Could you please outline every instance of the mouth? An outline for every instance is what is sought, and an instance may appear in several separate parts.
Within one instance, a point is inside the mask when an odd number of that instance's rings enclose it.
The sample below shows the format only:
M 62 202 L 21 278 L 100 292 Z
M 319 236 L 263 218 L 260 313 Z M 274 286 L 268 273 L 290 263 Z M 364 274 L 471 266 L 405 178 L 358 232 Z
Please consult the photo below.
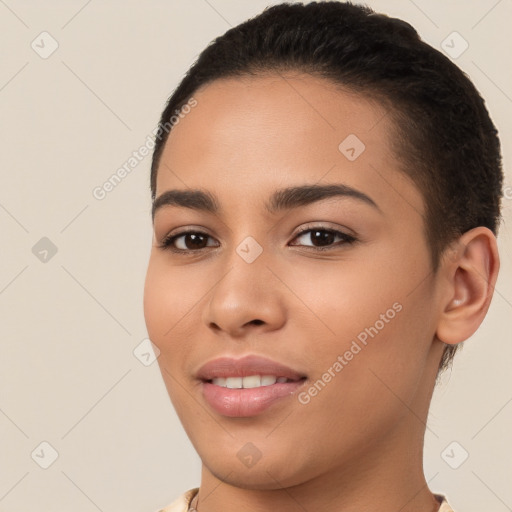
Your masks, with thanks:
M 304 383 L 308 377 L 293 369 L 269 359 L 258 356 L 251 355 L 238 359 L 227 357 L 217 359 L 209 362 L 202 366 L 197 375 L 202 384 L 202 393 L 205 400 L 214 411 L 223 416 L 230 417 L 249 417 L 261 414 L 277 402 L 283 405 L 285 400 L 290 399 Z
M 284 383 L 297 382 L 297 381 L 283 376 L 267 375 L 249 375 L 251 376 L 239 377 L 235 376 L 224 378 L 226 377 L 217 377 L 207 381 L 217 386 L 230 389 L 251 389 L 273 385 L 277 383 Z

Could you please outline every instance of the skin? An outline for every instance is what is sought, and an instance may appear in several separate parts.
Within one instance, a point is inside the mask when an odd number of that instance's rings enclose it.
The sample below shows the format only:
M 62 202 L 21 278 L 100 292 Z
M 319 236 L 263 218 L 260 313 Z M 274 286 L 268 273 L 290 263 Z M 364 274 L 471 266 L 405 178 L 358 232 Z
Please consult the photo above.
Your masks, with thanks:
M 403 174 L 391 149 L 392 130 L 384 110 L 366 98 L 345 92 L 323 79 L 301 74 L 217 80 L 194 93 L 198 105 L 173 128 L 161 157 L 155 197 L 170 189 L 200 188 L 216 195 L 221 209 L 215 214 L 169 205 L 155 211 L 154 238 L 146 279 L 143 305 L 149 336 L 161 352 L 158 361 L 172 403 L 203 464 L 198 505 L 199 512 L 319 510 L 353 512 L 362 510 L 430 512 L 437 509 L 422 470 L 424 438 L 428 409 L 444 343 L 460 343 L 475 331 L 488 309 L 499 266 L 495 237 L 486 227 L 467 232 L 447 250 L 436 274 L 432 273 L 429 249 L 424 234 L 424 199 L 415 185 Z M 206 362 L 221 356 L 263 355 L 307 374 L 306 390 L 326 372 L 364 329 L 374 325 L 397 302 L 402 308 L 332 380 L 305 405 L 293 394 L 253 418 L 231 418 L 218 415 L 204 399 L 195 373 Z M 276 189 L 297 185 L 343 183 L 368 195 L 379 208 L 351 197 L 335 197 L 270 215 L 263 205 Z M 166 236 L 192 226 L 207 234 L 210 246 L 191 255 L 176 254 L 158 246 Z M 311 234 L 295 236 L 301 228 L 318 226 L 351 234 L 358 239 L 353 245 L 333 240 L 330 251 L 319 251 Z M 337 147 L 350 134 L 355 134 L 367 147 L 355 161 L 349 161 Z M 250 235 L 264 250 L 250 265 L 235 250 Z M 261 452 L 261 460 L 247 468 L 236 455 L 249 442 Z M 184 236 L 177 247 L 184 248 Z

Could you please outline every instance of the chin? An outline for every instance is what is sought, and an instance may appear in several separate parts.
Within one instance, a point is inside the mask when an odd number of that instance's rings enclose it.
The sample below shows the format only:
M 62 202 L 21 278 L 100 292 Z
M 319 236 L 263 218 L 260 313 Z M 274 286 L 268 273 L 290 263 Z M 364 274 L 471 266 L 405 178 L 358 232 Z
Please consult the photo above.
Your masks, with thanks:
M 261 455 L 261 458 L 250 466 L 245 465 L 241 456 L 235 452 L 228 449 L 224 451 L 220 450 L 214 453 L 206 454 L 200 454 L 204 468 L 221 481 L 238 488 L 256 490 L 275 490 L 298 485 L 314 477 L 314 464 L 299 461 L 295 452 L 288 450 L 282 452 L 272 450 L 270 456 Z
M 299 479 L 295 482 L 293 476 L 289 474 L 283 475 L 276 471 L 268 468 L 264 466 L 248 468 L 234 467 L 229 467 L 224 463 L 217 465 L 209 466 L 205 464 L 206 468 L 218 479 L 227 484 L 238 488 L 250 490 L 276 490 L 295 485 L 299 483 Z

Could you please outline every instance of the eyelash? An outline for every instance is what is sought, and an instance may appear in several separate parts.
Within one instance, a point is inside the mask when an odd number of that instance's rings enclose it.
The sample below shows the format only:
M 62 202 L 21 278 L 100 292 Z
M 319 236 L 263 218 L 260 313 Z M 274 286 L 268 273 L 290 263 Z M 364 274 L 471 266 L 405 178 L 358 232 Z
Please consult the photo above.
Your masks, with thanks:
M 340 244 L 321 247 L 309 246 L 301 246 L 321 252 L 331 250 L 332 250 L 346 244 L 351 245 L 358 241 L 356 237 L 347 234 L 337 230 L 325 228 L 321 226 L 309 227 L 304 229 L 295 235 L 294 239 L 298 238 L 306 233 L 318 231 L 327 233 L 341 237 L 342 243 Z M 212 238 L 208 234 L 197 230 L 186 230 L 173 235 L 165 237 L 161 244 L 159 244 L 159 248 L 179 254 L 185 254 L 189 255 L 200 252 L 209 247 L 185 250 L 172 247 L 175 240 L 189 234 L 194 234 Z

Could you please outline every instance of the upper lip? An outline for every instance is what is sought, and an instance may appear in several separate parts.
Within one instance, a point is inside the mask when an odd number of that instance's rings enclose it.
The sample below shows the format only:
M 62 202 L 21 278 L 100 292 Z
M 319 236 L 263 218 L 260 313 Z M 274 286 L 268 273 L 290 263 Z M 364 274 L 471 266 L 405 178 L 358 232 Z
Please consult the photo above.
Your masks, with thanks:
M 197 378 L 204 381 L 209 381 L 215 378 L 242 377 L 254 375 L 272 375 L 278 377 L 285 377 L 296 382 L 306 376 L 293 369 L 265 357 L 253 355 L 248 355 L 238 359 L 230 357 L 223 357 L 212 360 L 203 365 L 197 372 Z

